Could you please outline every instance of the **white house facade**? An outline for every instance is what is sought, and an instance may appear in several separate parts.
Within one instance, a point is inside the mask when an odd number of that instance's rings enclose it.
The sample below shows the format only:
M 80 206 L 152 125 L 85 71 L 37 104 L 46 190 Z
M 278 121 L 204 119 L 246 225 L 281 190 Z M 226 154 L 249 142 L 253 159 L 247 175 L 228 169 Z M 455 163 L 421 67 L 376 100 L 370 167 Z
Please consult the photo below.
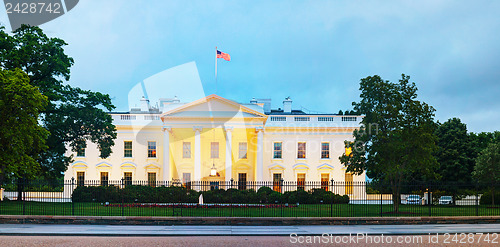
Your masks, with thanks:
M 76 153 L 68 152 L 68 156 L 73 155 L 73 162 L 65 173 L 65 180 L 75 179 L 79 181 L 90 180 L 106 183 L 111 180 L 144 181 L 169 181 L 176 180 L 186 183 L 193 181 L 275 181 L 281 180 L 302 183 L 309 181 L 365 181 L 365 175 L 353 175 L 347 172 L 338 159 L 346 151 L 344 143 L 353 140 L 353 131 L 359 128 L 363 116 L 352 116 L 332 114 L 310 114 L 300 110 L 292 110 L 292 99 L 284 99 L 282 108 L 271 109 L 269 100 L 253 100 L 244 104 L 235 102 L 216 95 L 211 95 L 192 102 L 182 103 L 178 98 L 160 99 L 158 107 L 151 107 L 146 99 L 141 99 L 141 108 L 133 108 L 128 112 L 114 112 L 110 114 L 117 129 L 117 138 L 109 158 L 101 159 L 96 145 L 90 142 Z

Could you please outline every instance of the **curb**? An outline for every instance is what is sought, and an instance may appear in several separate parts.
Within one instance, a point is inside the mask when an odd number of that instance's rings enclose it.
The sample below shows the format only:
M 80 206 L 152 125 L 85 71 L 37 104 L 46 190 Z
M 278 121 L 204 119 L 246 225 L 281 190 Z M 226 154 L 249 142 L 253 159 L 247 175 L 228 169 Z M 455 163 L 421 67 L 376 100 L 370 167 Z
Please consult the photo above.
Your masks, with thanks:
M 461 216 L 439 217 L 161 217 L 139 216 L 50 216 L 25 215 L 23 216 L 16 215 L 0 215 L 0 224 L 73 224 L 84 225 L 88 224 L 99 225 L 246 225 L 255 226 L 290 225 L 390 225 L 441 224 L 500 224 L 500 216 Z

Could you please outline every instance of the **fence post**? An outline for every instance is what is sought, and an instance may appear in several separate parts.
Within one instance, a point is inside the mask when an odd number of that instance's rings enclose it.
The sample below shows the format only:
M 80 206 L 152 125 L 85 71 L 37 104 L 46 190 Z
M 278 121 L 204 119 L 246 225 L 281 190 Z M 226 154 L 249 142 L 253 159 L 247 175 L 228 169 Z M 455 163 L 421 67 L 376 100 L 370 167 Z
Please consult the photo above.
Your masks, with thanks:
M 380 190 L 379 194 L 380 192 L 380 217 L 384 216 L 383 215 L 383 194 L 381 190 Z
M 430 184 L 429 187 L 427 190 L 428 194 L 427 192 L 427 200 L 429 212 L 429 216 L 433 216 L 431 214 L 432 209 L 431 211 L 432 203 L 432 198 L 431 194 L 432 192 Z
M 283 195 L 284 194 L 284 190 L 283 183 L 284 185 L 284 180 L 285 179 L 281 178 L 280 183 L 280 191 Z M 281 205 L 281 217 L 283 217 L 283 201 L 282 199 L 280 203 Z M 283 198 L 282 196 L 281 199 Z
M 122 184 L 121 188 L 122 187 L 120 191 L 121 191 L 121 214 L 122 218 L 124 215 L 124 198 L 123 194 L 124 186 L 124 179 L 122 176 L 121 181 L 121 186 Z
M 330 217 L 333 217 L 333 202 L 334 204 L 333 196 L 330 204 Z M 334 182 L 333 177 L 330 182 L 331 182 L 330 186 L 331 188 L 330 190 L 333 194 L 333 184 Z
M 73 176 L 71 179 L 71 193 L 70 191 L 71 195 L 70 193 L 72 208 L 72 216 L 76 215 L 75 214 L 74 201 L 72 197 L 72 194 L 74 190 L 74 180 L 75 180 Z
M 233 185 L 233 181 L 234 181 L 232 177 L 230 180 L 230 205 L 231 207 L 230 216 L 233 217 L 233 206 L 234 208 L 233 201 L 233 196 L 232 198 L 233 189 L 232 191 Z
M 476 208 L 476 216 L 479 216 L 479 202 L 478 193 L 479 187 L 477 181 L 476 183 L 476 196 L 475 200 Z
M 22 186 L 20 195 L 21 197 L 22 203 L 22 207 L 23 215 L 25 215 L 25 196 L 24 192 L 25 182 L 26 181 L 23 177 L 20 184 L 20 186 Z M 19 191 L 19 188 L 18 189 Z

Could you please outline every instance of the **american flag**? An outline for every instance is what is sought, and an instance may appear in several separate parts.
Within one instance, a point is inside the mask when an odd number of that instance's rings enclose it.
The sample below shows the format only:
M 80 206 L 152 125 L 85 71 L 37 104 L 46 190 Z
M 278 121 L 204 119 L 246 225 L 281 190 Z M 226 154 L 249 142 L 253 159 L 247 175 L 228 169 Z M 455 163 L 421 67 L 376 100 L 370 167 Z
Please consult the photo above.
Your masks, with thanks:
M 218 50 L 217 51 L 217 58 L 222 58 L 227 61 L 231 61 L 229 60 L 231 59 L 229 54 L 222 52 Z

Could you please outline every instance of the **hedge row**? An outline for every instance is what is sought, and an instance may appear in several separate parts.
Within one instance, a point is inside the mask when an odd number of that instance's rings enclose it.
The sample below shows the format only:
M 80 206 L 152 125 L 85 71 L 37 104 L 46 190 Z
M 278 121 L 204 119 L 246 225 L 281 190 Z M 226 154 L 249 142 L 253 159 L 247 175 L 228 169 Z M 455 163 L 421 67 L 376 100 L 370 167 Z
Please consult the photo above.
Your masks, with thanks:
M 268 187 L 261 187 L 257 192 L 254 190 L 244 190 L 230 189 L 226 190 L 220 189 L 200 192 L 180 187 L 156 187 L 131 185 L 121 189 L 116 186 L 80 186 L 75 189 L 72 195 L 73 202 L 98 202 L 102 203 L 106 202 L 113 203 L 131 203 L 197 203 L 199 199 L 200 194 L 203 194 L 204 203 L 289 203 L 312 204 L 325 203 L 346 204 L 350 201 L 347 195 L 341 196 L 322 189 L 314 189 L 307 192 L 303 190 L 291 191 L 281 193 L 274 191 Z

